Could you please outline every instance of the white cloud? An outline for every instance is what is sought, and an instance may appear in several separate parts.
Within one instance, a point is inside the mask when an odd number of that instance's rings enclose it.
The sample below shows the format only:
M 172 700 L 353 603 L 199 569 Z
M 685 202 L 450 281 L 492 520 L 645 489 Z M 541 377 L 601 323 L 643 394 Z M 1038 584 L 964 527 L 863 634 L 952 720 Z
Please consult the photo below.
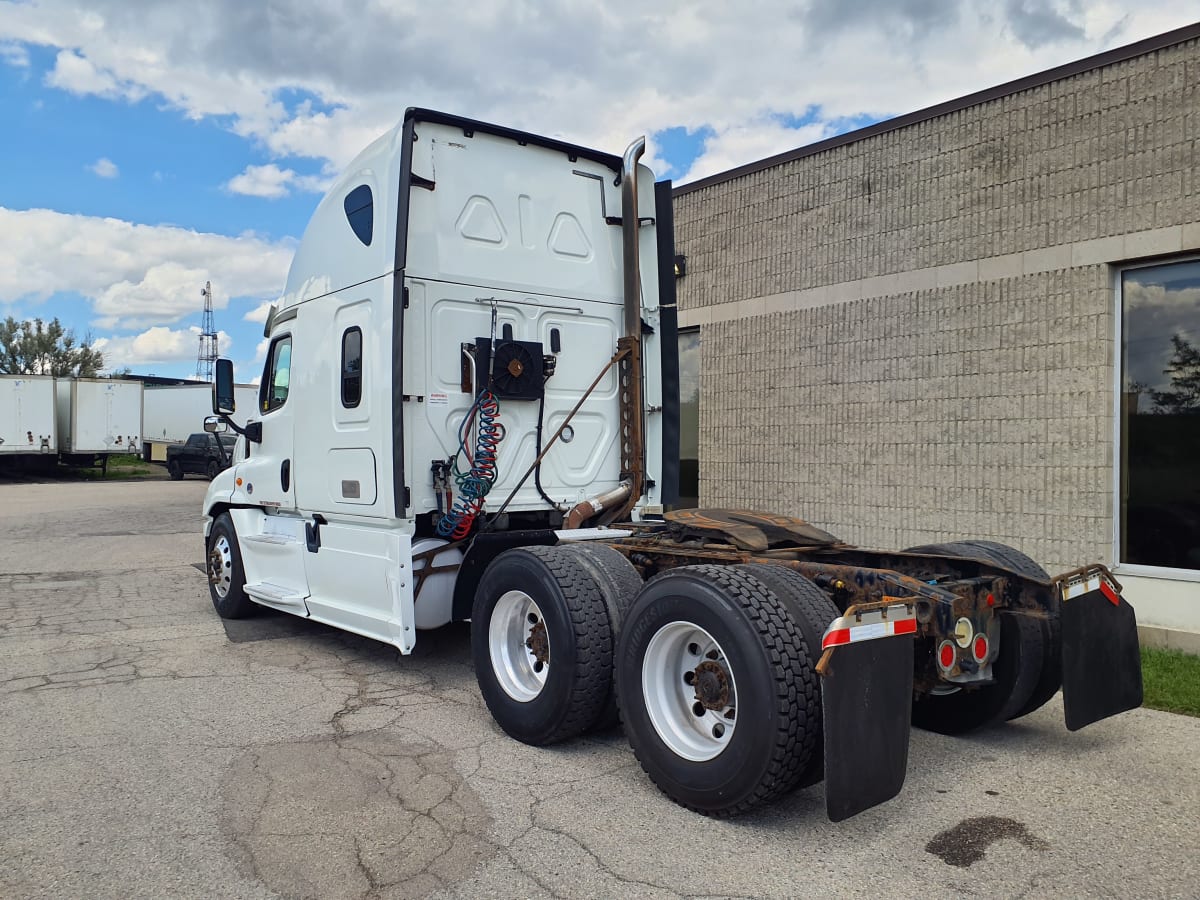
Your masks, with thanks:
M 267 300 L 245 313 L 243 317 L 245 321 L 260 323 L 265 324 L 271 307 L 274 301 Z
M 231 296 L 256 300 L 280 295 L 294 249 L 294 241 L 272 243 L 250 234 L 235 236 L 201 233 L 170 225 L 142 225 L 116 219 L 67 214 L 46 210 L 10 210 L 0 206 L 0 304 L 42 299 L 59 292 L 74 292 L 88 298 L 97 317 L 94 324 L 104 328 L 139 328 L 172 323 L 199 313 L 203 304 L 199 293 L 206 280 L 214 282 L 214 308 L 225 309 Z
M 119 171 L 117 165 L 107 158 L 102 157 L 86 168 L 99 177 L 107 179 L 113 179 L 118 177 Z
M 46 75 L 46 83 L 50 86 L 59 88 L 78 95 L 94 94 L 113 98 L 121 94 L 117 81 L 110 72 L 98 69 L 89 59 L 73 51 L 65 50 L 57 54 L 54 68 Z
M 620 152 L 630 138 L 674 126 L 714 128 L 715 136 L 695 173 L 749 162 L 757 155 L 794 147 L 809 139 L 810 131 L 777 126 L 768 137 L 747 135 L 767 122 L 804 121 L 826 131 L 853 116 L 885 117 L 913 110 L 1189 23 L 1195 18 L 1194 2 L 1177 0 L 1142 5 L 1134 0 L 968 0 L 950 5 L 927 0 L 808 0 L 804 3 L 730 4 L 724 0 L 674 0 L 656 5 L 581 0 L 571 4 L 529 4 L 523 0 L 479 0 L 468 18 L 410 3 L 356 3 L 352 15 L 336 3 L 265 4 L 212 0 L 181 16 L 171 5 L 143 0 L 36 0 L 3 6 L 0 41 L 59 50 L 49 83 L 73 92 L 130 99 L 153 93 L 191 118 L 215 117 L 279 159 L 303 156 L 341 166 L 412 104 L 444 109 Z M 292 169 L 276 164 L 274 171 L 242 172 L 228 186 L 266 196 L 306 189 Z
M 161 326 L 154 326 L 136 335 L 103 337 L 95 339 L 93 347 L 103 353 L 106 370 L 110 370 L 130 366 L 160 365 L 195 360 L 198 355 L 200 328 L 195 326 L 180 331 Z M 227 356 L 232 343 L 228 334 L 218 330 L 218 347 L 221 354 Z
M 273 163 L 259 166 L 249 165 L 243 172 L 231 179 L 225 186 L 228 191 L 232 193 L 271 199 L 277 199 L 288 195 L 293 187 L 299 190 L 319 193 L 324 192 L 332 181 L 332 177 L 324 177 L 301 175 L 290 169 L 281 169 Z
M 705 141 L 703 152 L 686 174 L 676 180 L 680 184 L 724 171 L 747 162 L 760 159 L 820 140 L 834 133 L 830 123 L 816 123 L 792 128 L 772 120 L 757 120 L 729 126 L 719 130 Z
M 28 68 L 30 64 L 30 60 L 28 52 L 25 46 L 12 42 L 0 42 L 0 62 L 16 68 Z

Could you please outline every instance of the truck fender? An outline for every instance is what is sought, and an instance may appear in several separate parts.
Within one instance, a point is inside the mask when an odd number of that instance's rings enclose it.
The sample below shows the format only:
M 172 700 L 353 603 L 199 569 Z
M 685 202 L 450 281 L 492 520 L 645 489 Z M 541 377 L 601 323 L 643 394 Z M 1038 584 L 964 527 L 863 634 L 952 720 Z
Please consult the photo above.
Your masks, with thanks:
M 549 546 L 558 543 L 556 531 L 548 529 L 539 529 L 498 533 L 478 533 L 470 542 L 465 551 L 455 584 L 452 607 L 452 621 L 462 621 L 470 619 L 476 590 L 486 568 L 495 558 L 508 549 L 523 546 Z

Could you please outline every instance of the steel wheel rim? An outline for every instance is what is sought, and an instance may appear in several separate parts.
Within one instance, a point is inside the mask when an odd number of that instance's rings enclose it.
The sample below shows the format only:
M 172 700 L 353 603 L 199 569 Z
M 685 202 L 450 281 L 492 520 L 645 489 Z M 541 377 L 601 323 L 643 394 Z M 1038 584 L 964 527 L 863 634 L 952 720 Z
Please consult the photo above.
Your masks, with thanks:
M 231 545 L 226 535 L 220 534 L 215 541 L 209 555 L 209 577 L 210 583 L 218 597 L 223 599 L 228 596 L 232 585 L 233 561 Z
M 502 595 L 497 602 L 489 623 L 489 654 L 493 670 L 501 687 L 508 696 L 519 702 L 530 702 L 540 695 L 547 677 L 550 661 L 549 640 L 541 610 L 528 594 L 514 590 Z M 545 657 L 542 661 L 529 645 L 539 625 L 545 637 Z
M 715 758 L 729 745 L 736 727 L 736 684 L 731 666 L 718 642 L 704 629 L 690 622 L 679 621 L 666 624 L 656 632 L 647 646 L 642 667 L 642 690 L 648 716 L 659 737 L 676 755 L 693 762 L 703 762 Z M 728 678 L 728 699 L 719 709 L 708 708 L 699 702 L 695 679 L 698 666 L 714 662 Z

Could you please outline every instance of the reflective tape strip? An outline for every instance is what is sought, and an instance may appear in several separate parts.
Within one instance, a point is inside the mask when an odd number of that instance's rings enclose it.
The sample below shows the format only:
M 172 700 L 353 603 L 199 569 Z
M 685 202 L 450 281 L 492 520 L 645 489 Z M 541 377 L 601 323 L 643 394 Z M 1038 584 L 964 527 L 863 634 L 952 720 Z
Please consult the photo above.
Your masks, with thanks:
M 915 614 L 910 613 L 904 616 L 884 619 L 880 615 L 878 621 L 855 624 L 857 616 L 843 616 L 833 622 L 826 631 L 822 641 L 822 649 L 867 640 L 906 634 L 914 634 L 917 629 Z
M 1064 601 L 1068 601 L 1094 591 L 1099 591 L 1112 603 L 1119 606 L 1121 598 L 1111 583 L 1100 573 L 1095 573 L 1062 585 L 1062 596 Z

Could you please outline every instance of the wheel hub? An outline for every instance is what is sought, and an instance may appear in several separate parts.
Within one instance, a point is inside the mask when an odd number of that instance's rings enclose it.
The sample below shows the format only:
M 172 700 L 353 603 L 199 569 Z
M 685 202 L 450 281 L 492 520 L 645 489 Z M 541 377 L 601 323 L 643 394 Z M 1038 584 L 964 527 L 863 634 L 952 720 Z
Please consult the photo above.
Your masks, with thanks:
M 540 619 L 531 628 L 525 645 L 537 663 L 547 666 L 549 659 L 549 640 L 544 622 Z
M 705 709 L 721 711 L 729 705 L 730 690 L 728 674 L 720 664 L 711 660 L 706 660 L 695 667 L 693 684 L 696 699 Z

